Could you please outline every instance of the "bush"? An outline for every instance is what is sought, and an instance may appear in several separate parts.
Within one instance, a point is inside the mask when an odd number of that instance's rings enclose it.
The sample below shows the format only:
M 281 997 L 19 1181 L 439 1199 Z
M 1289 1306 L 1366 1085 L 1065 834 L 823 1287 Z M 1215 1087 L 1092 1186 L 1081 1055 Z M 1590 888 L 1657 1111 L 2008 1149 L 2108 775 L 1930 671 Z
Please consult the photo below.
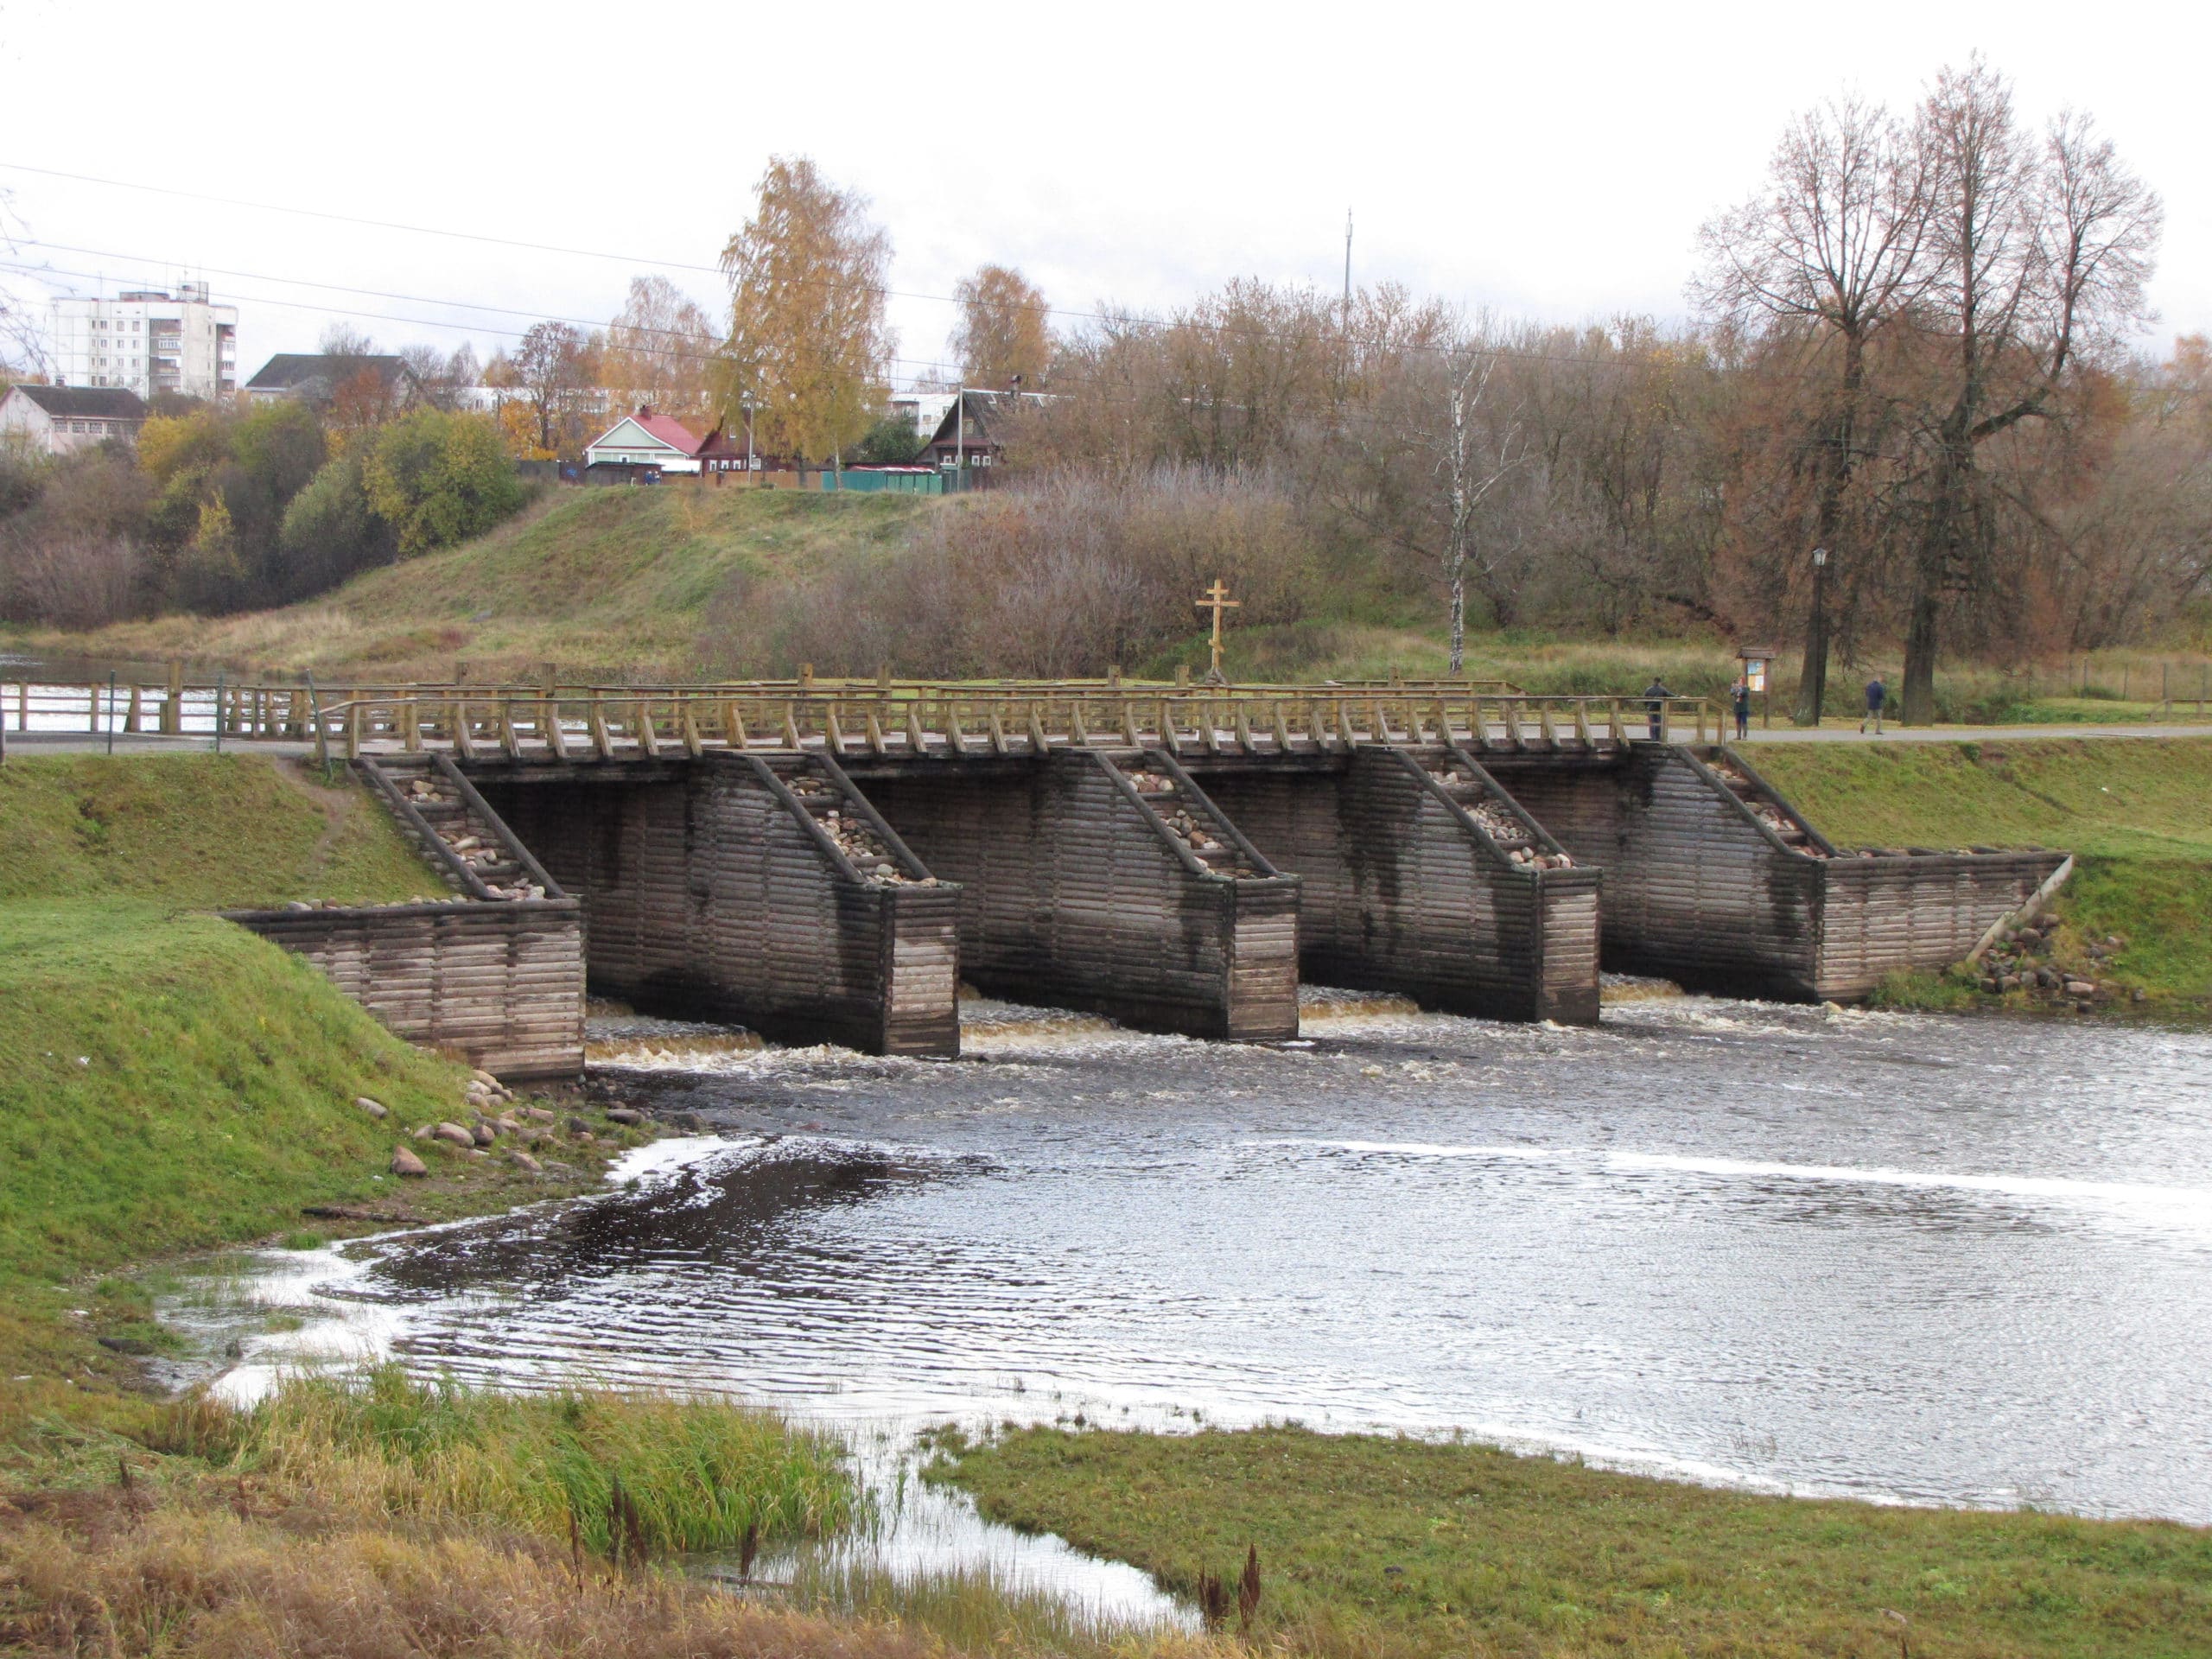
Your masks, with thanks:
M 1166 467 L 1124 483 L 1087 473 L 1063 473 L 953 504 L 930 516 L 918 539 L 897 554 L 857 554 L 817 575 L 744 603 L 716 606 L 723 627 L 708 653 L 737 664 L 812 662 L 825 672 L 868 673 L 886 664 L 899 672 L 933 677 L 1096 677 L 1110 664 L 1129 664 L 1200 629 L 1195 601 L 1209 581 L 1223 577 L 1241 602 L 1240 626 L 1296 623 L 1313 588 L 1317 550 L 1289 499 L 1267 477 Z
M 284 516 L 280 538 L 284 561 L 280 586 L 284 598 L 296 599 L 322 592 L 364 569 L 391 563 L 397 556 L 397 540 L 390 524 L 371 506 L 359 454 L 347 454 L 326 464 L 292 501 Z
M 482 416 L 423 410 L 386 427 L 377 435 L 362 474 L 369 504 L 394 530 L 400 557 L 411 556 L 480 535 L 519 509 L 524 498 L 496 427 Z

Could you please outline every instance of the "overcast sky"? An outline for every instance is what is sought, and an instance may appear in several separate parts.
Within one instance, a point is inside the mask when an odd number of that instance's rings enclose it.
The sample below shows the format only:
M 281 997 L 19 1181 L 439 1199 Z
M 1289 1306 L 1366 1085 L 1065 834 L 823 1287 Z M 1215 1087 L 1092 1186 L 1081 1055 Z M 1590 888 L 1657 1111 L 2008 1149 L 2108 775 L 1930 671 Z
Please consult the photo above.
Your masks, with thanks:
M 2020 108 L 2035 121 L 2069 104 L 2092 111 L 2169 207 L 2150 346 L 2212 325 L 2212 176 L 2204 131 L 2209 9 L 2196 3 L 1600 6 L 1179 4 L 829 7 L 385 4 L 371 7 L 0 1 L 0 187 L 11 194 L 16 262 L 51 265 L 47 285 L 85 292 L 200 275 L 241 308 L 241 369 L 313 344 L 336 313 L 389 346 L 473 340 L 482 355 L 542 315 L 604 322 L 635 273 L 658 269 L 719 313 L 715 261 L 771 153 L 810 155 L 834 181 L 867 193 L 892 238 L 901 377 L 944 358 L 954 282 L 985 260 L 1018 264 L 1059 308 L 1166 308 L 1241 274 L 1338 288 L 1347 207 L 1355 213 L 1354 281 L 1395 280 L 1504 315 L 1578 322 L 1629 311 L 1678 319 L 1700 221 L 1751 190 L 1788 117 L 1847 88 L 1905 107 L 1936 68 L 1980 48 L 2015 80 Z M 27 168 L 618 256 L 507 247 L 47 176 Z

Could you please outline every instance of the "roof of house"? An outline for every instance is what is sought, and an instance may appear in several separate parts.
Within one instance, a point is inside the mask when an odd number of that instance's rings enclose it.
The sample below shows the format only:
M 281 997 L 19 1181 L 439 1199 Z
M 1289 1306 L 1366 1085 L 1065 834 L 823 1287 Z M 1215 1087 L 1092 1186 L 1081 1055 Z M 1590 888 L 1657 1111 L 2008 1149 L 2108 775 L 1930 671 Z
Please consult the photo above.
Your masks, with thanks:
M 649 405 L 643 405 L 632 414 L 622 416 L 587 448 L 604 448 L 626 424 L 642 429 L 649 436 L 686 457 L 696 456 L 703 447 L 700 439 L 674 418 L 655 413 Z
M 944 445 L 976 449 L 994 448 L 997 441 L 990 435 L 989 424 L 996 414 L 996 395 L 970 389 L 951 400 L 933 433 L 925 442 L 925 448 Z
M 316 380 L 327 381 L 342 372 L 347 380 L 365 369 L 372 371 L 388 386 L 408 372 L 402 359 L 393 354 L 372 354 L 358 356 L 334 356 L 324 354 L 279 353 L 272 356 L 246 384 L 247 391 L 285 391 Z
M 118 420 L 143 421 L 149 413 L 145 402 L 134 391 L 122 388 L 95 388 L 18 384 L 11 391 L 22 393 L 49 416 L 58 417 L 93 417 Z

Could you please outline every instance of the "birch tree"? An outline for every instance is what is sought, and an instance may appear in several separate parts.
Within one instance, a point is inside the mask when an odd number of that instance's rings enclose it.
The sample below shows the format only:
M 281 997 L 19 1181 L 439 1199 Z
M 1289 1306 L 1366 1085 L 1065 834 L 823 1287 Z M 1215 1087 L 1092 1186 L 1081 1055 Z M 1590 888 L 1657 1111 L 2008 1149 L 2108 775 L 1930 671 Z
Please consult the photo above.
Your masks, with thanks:
M 1048 309 L 1044 295 L 1015 269 L 987 264 L 957 284 L 954 296 L 960 307 L 960 318 L 950 344 L 969 385 L 1006 391 L 1019 383 L 1034 390 L 1050 362 L 1052 346 L 1047 323 Z
M 749 401 L 758 409 L 758 428 L 769 447 L 802 456 L 839 460 L 872 423 L 893 346 L 887 324 L 885 287 L 892 247 L 887 232 L 868 219 L 867 198 L 831 186 L 807 157 L 772 157 L 759 182 L 756 211 L 724 248 L 721 264 L 731 283 L 731 327 L 718 389 L 726 407 Z

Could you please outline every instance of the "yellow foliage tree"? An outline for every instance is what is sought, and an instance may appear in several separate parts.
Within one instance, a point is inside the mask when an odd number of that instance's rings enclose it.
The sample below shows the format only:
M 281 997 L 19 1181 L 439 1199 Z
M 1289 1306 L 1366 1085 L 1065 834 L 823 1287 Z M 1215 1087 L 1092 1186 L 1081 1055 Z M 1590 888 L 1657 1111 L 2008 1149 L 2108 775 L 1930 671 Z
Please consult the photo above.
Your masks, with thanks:
M 760 181 L 755 213 L 724 249 L 721 262 L 732 287 L 732 327 L 717 389 L 725 410 L 748 400 L 757 408 L 756 428 L 766 448 L 809 458 L 840 457 L 872 423 L 888 367 L 893 342 L 885 321 L 885 283 L 891 249 L 887 233 L 868 220 L 866 198 L 829 184 L 809 159 L 773 157 Z
M 1048 309 L 1044 295 L 1015 269 L 987 264 L 957 285 L 955 296 L 962 311 L 951 343 L 968 385 L 1004 391 L 1019 384 L 1034 390 L 1048 365 L 1052 346 L 1046 322 Z

